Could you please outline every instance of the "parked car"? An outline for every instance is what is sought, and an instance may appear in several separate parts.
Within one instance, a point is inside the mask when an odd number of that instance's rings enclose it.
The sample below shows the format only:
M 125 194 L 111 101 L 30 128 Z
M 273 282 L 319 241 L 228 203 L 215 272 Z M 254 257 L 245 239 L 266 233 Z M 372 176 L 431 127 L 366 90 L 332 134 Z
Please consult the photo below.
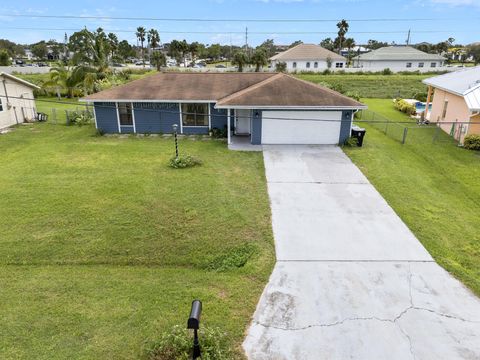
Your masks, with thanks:
M 42 62 L 38 62 L 40 63 L 37 63 L 38 67 L 46 67 L 49 65 L 47 64 Z
M 216 68 L 226 68 L 226 66 L 222 64 L 219 64 L 214 67 Z
M 123 67 L 126 66 L 120 63 L 113 63 L 113 65 L 112 63 L 113 67 Z

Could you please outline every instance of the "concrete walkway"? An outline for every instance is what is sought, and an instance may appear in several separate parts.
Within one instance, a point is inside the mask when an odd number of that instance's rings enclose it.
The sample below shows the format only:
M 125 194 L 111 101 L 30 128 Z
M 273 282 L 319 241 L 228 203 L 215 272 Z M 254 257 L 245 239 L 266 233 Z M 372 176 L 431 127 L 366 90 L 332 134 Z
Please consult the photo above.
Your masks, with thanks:
M 480 300 L 433 261 L 430 255 L 364 176 L 338 147 L 289 146 L 264 146 L 264 156 L 272 214 L 273 228 L 278 261 L 261 298 L 243 346 L 250 359 L 403 359 L 480 359 Z

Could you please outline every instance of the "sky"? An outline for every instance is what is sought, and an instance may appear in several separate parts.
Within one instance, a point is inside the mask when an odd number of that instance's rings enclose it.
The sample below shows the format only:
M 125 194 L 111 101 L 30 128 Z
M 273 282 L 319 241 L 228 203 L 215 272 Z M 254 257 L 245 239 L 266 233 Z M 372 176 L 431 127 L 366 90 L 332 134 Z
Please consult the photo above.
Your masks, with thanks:
M 18 0 L 9 2 L 2 0 L 0 4 L 0 37 L 19 43 L 26 44 L 52 39 L 63 42 L 65 31 L 69 37 L 75 30 L 86 27 L 91 30 L 101 27 L 108 32 L 116 32 L 120 40 L 127 40 L 132 44 L 136 43 L 135 30 L 138 26 L 158 29 L 163 43 L 175 39 L 202 42 L 206 44 L 216 43 L 238 45 L 245 45 L 245 30 L 248 26 L 248 44 L 257 46 L 267 38 L 274 39 L 276 44 L 289 44 L 299 39 L 306 43 L 318 43 L 326 37 L 335 37 L 336 22 L 343 18 L 348 20 L 350 25 L 348 37 L 353 37 L 357 44 L 367 43 L 368 39 L 405 44 L 409 28 L 411 32 L 411 44 L 425 41 L 435 43 L 454 37 L 457 43 L 467 44 L 480 41 L 480 29 L 475 24 L 480 24 L 480 0 L 214 0 L 122 1 L 106 0 L 58 1 Z M 44 18 L 34 16 L 58 15 L 154 18 L 163 20 L 92 19 Z M 283 19 L 320 19 L 329 21 L 313 22 L 255 22 L 246 20 Z M 165 21 L 172 18 L 197 19 L 221 19 L 215 22 L 185 21 Z M 29 17 L 15 17 L 11 15 L 26 15 Z

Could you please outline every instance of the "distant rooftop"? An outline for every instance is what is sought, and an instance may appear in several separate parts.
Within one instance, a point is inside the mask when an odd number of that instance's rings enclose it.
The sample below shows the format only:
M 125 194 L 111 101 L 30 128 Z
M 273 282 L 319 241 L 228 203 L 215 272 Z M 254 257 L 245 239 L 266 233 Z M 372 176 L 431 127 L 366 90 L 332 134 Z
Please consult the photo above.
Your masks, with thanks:
M 360 55 L 360 60 L 377 60 L 381 61 L 394 60 L 406 60 L 419 61 L 423 60 L 430 61 L 442 61 L 446 59 L 439 55 L 426 53 L 416 49 L 410 46 L 389 46 L 387 47 L 383 47 L 365 54 Z M 358 60 L 358 57 L 354 58 Z
M 330 57 L 333 61 L 338 60 L 346 61 L 346 58 L 338 54 L 328 50 L 318 45 L 312 44 L 300 44 L 276 55 L 270 58 L 270 60 L 278 60 L 282 61 L 289 60 L 325 60 Z

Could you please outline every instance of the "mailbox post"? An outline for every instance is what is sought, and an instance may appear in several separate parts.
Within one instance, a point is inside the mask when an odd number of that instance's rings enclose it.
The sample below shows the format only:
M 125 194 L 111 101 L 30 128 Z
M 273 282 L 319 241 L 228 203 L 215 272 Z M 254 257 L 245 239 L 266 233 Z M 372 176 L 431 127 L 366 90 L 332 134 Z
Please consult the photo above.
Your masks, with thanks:
M 177 132 L 178 126 L 177 124 L 173 124 L 172 127 L 174 132 L 175 148 L 175 156 L 177 160 L 179 156 L 178 147 Z
M 192 303 L 191 310 L 189 318 L 187 322 L 187 329 L 194 329 L 193 356 L 193 360 L 197 359 L 197 358 L 201 357 L 201 353 L 199 341 L 198 336 L 198 330 L 199 328 L 202 309 L 202 304 L 200 300 L 194 300 Z

